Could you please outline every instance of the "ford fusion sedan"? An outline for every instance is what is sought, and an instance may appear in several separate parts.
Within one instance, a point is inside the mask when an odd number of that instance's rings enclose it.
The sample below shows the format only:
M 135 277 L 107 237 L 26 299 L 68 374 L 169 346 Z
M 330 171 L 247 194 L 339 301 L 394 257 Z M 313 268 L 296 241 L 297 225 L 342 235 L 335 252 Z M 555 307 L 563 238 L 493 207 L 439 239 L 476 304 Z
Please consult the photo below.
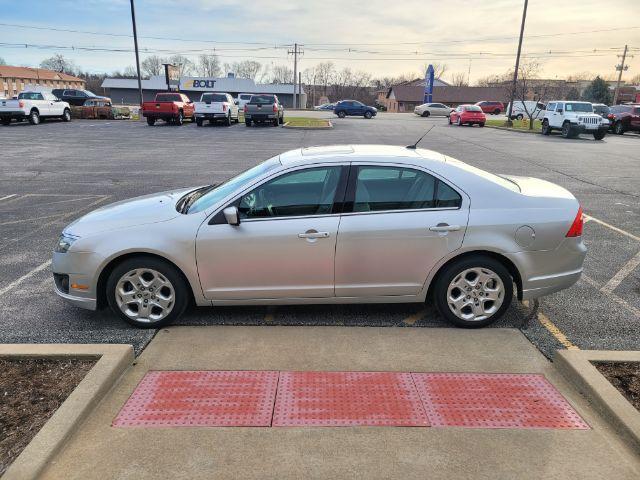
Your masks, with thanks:
M 125 321 L 140 327 L 158 327 L 177 319 L 191 302 L 201 306 L 238 305 L 434 302 L 443 317 L 461 327 L 479 327 L 492 323 L 504 313 L 515 295 L 522 300 L 543 296 L 572 286 L 581 275 L 586 249 L 582 239 L 582 211 L 573 194 L 554 184 L 534 178 L 494 175 L 433 151 L 380 145 L 346 146 L 300 148 L 271 158 L 223 183 L 149 195 L 105 206 L 73 222 L 64 229 L 55 248 L 52 266 L 57 294 L 73 304 L 93 310 L 107 305 Z

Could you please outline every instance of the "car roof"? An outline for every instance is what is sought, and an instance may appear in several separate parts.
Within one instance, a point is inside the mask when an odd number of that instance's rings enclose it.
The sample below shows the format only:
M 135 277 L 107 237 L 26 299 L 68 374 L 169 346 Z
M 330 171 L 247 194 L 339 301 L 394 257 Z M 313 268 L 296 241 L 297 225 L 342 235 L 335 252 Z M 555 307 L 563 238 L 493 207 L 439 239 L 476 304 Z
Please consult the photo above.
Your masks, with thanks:
M 379 145 L 333 145 L 331 146 L 321 146 L 305 147 L 285 152 L 280 155 L 280 160 L 283 165 L 292 165 L 319 162 L 332 162 L 357 161 L 364 160 L 377 163 L 391 162 L 396 163 L 413 163 L 428 161 L 445 162 L 445 156 L 437 152 L 425 149 L 411 149 L 401 146 Z

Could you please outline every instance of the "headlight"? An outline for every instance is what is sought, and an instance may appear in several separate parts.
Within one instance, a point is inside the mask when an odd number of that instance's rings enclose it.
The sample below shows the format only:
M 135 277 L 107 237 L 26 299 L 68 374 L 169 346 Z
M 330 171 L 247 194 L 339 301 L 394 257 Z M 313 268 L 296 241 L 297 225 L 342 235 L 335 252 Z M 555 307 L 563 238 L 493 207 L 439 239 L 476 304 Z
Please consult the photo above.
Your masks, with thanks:
M 71 246 L 79 237 L 70 234 L 62 233 L 59 237 L 56 245 L 54 251 L 58 253 L 66 253 Z

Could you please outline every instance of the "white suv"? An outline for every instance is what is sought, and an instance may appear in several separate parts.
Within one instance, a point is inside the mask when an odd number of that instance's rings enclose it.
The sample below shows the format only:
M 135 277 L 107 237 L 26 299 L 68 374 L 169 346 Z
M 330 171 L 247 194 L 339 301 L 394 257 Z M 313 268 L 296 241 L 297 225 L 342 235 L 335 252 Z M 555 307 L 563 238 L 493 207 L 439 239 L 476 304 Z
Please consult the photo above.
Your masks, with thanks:
M 604 138 L 609 127 L 608 120 L 593 112 L 593 106 L 590 102 L 568 101 L 553 101 L 548 103 L 542 124 L 542 135 L 549 135 L 553 129 L 560 130 L 564 138 L 571 138 L 583 133 L 591 133 L 597 141 Z

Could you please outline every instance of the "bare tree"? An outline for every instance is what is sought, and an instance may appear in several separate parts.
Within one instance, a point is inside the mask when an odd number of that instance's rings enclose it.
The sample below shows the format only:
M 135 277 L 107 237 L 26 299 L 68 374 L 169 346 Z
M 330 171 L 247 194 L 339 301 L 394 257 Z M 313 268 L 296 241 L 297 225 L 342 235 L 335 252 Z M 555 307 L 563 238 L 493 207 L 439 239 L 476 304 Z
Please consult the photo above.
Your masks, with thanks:
M 530 60 L 520 64 L 518 71 L 518 80 L 516 84 L 513 97 L 515 101 L 520 101 L 523 109 L 529 119 L 529 130 L 533 129 L 534 120 L 540 111 L 544 109 L 544 103 L 548 100 L 550 96 L 556 96 L 561 97 L 558 87 L 554 82 L 537 80 L 541 69 L 541 64 L 535 60 Z M 509 84 L 508 90 L 513 87 Z
M 271 83 L 278 84 L 287 84 L 292 83 L 293 74 L 293 70 L 289 66 L 285 65 L 274 65 L 271 70 Z
M 70 74 L 72 75 L 76 73 L 77 69 L 73 61 L 66 58 L 60 54 L 55 54 L 55 55 L 42 61 L 40 64 L 40 68 L 52 70 L 59 72 Z
M 6 65 L 6 60 L 5 62 L 4 58 L 0 57 L 0 65 Z
M 504 73 L 502 74 L 498 74 L 490 75 L 483 77 L 479 78 L 475 83 L 476 86 L 488 87 L 493 86 L 497 86 L 509 81 L 510 79 L 508 75 L 511 75 L 508 73 Z
M 141 63 L 141 70 L 145 75 L 150 76 L 154 76 L 163 74 L 164 70 L 163 63 L 166 63 L 166 60 L 156 55 L 152 55 L 145 58 Z
M 640 85 L 640 74 L 637 74 L 630 78 L 628 82 L 631 85 Z M 1 58 L 0 60 L 1 62 Z
M 175 65 L 173 70 L 178 77 L 189 76 L 193 74 L 195 69 L 195 64 L 188 58 L 182 55 L 177 54 L 172 56 L 168 58 L 168 63 Z
M 209 54 L 201 54 L 198 58 L 197 74 L 204 77 L 219 77 L 222 73 L 220 61 L 217 55 Z
M 233 71 L 237 77 L 242 78 L 247 78 L 251 79 L 255 81 L 258 79 L 263 68 L 262 64 L 260 62 L 249 60 L 238 62 L 234 62 L 231 64 L 225 64 L 225 66 L 229 71 Z
M 450 78 L 450 82 L 452 86 L 460 87 L 469 85 L 467 75 L 463 72 L 456 72 L 458 73 L 453 73 Z
M 317 71 L 315 67 L 311 67 L 305 69 L 302 73 L 302 78 L 307 87 L 307 95 L 310 95 L 311 99 L 311 105 L 314 106 L 316 101 L 316 83 Z
M 434 69 L 434 78 L 438 79 L 442 79 L 447 71 L 448 71 L 448 67 L 447 64 L 439 62 L 434 62 L 430 63 L 432 65 Z M 429 63 L 424 63 L 422 71 L 422 75 L 424 75 L 429 65 Z
M 322 94 L 327 97 L 327 89 L 329 85 L 333 83 L 334 78 L 335 74 L 335 67 L 333 63 L 329 61 L 327 62 L 322 62 L 316 65 L 316 76 L 318 84 L 322 89 Z

